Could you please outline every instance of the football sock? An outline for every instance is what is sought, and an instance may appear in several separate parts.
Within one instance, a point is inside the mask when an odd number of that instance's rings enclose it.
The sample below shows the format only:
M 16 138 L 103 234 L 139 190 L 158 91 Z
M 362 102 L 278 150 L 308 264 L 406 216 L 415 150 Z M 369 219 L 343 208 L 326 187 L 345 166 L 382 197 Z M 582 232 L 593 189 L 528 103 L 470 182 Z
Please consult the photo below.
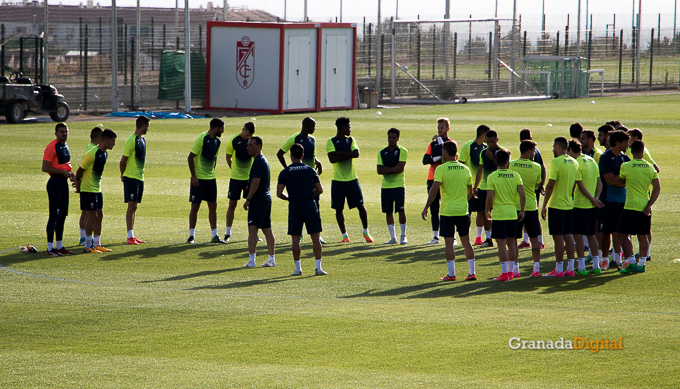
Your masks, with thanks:
M 455 275 L 455 261 L 448 261 L 447 259 L 448 274 L 450 277 L 454 277 Z
M 508 262 L 501 262 L 501 266 L 502 272 L 503 274 L 508 273 Z
M 476 227 L 476 236 L 477 238 L 481 238 L 483 231 L 483 227 Z
M 637 263 L 638 267 L 644 267 L 646 263 L 647 257 L 640 257 L 639 260 L 638 265 Z
M 575 261 L 574 259 L 568 259 L 567 271 L 569 272 L 574 271 L 574 267 Z
M 594 256 L 593 258 L 592 265 L 592 269 L 599 269 L 600 267 L 600 257 L 598 256 Z
M 134 238 L 134 234 L 133 230 L 128 230 L 128 238 Z
M 101 236 L 93 236 L 94 242 L 94 246 L 96 247 L 100 247 L 101 245 Z
M 632 264 L 636 264 L 636 260 L 634 255 L 632 255 L 632 256 L 628 258 L 628 263 Z M 58 241 L 57 243 L 59 243 Z M 58 248 L 58 245 L 57 246 Z
M 255 263 L 256 259 L 256 253 L 249 253 L 249 262 L 251 263 Z
M 368 228 L 364 228 L 363 230 L 363 234 L 369 234 L 369 232 Z
M 647 258 L 650 257 L 651 253 L 651 240 L 649 243 L 648 249 L 646 255 Z
M 437 230 L 438 231 L 433 231 L 433 236 L 438 239 L 439 237 L 439 231 Z
M 227 235 L 231 235 L 231 231 L 232 227 L 226 227 L 226 233 Z
M 539 245 L 540 244 L 544 243 L 543 242 L 543 238 L 542 234 L 538 236 Z
M 47 243 L 48 247 L 48 251 L 52 251 L 54 249 L 54 245 L 53 242 L 49 242 Z
M 316 268 L 321 270 L 322 269 L 321 266 L 322 259 L 316 259 Z
M 301 261 L 299 260 L 295 261 L 294 262 L 295 265 L 296 271 L 300 271 L 302 270 L 301 267 Z
M 86 230 L 84 229 L 80 229 L 80 236 L 81 240 L 83 238 L 85 238 L 86 234 Z
M 563 273 L 563 262 L 556 262 L 555 271 L 555 272 L 559 273 Z
M 63 241 L 56 241 L 56 249 L 59 250 L 63 249 Z
M 585 271 L 585 258 L 579 258 L 578 261 L 578 270 L 582 272 L 583 271 Z
M 406 230 L 407 226 L 405 222 L 404 224 L 400 224 L 401 234 L 401 236 L 406 236 Z
M 388 224 L 388 229 L 391 239 L 396 240 L 395 226 L 394 224 L 390 224 L 389 226 Z
M 469 274 L 474 275 L 476 274 L 475 263 L 475 259 L 471 259 L 466 262 L 468 262 L 469 270 Z
M 211 229 L 211 232 L 213 237 L 217 237 L 218 235 L 218 230 L 216 229 Z
M 343 240 L 345 238 L 348 238 L 349 237 L 347 232 L 346 232 L 342 233 Z
M 540 262 L 534 262 L 534 267 L 533 271 L 536 272 L 540 272 Z
M 275 255 L 269 255 L 268 258 L 268 262 L 276 263 L 275 262 Z
M 189 231 L 190 236 L 195 236 L 195 228 L 191 228 Z
M 515 274 L 519 274 L 519 264 L 518 262 L 514 262 L 513 273 Z
M 527 243 L 529 243 L 529 235 L 526 233 L 524 233 L 522 242 Z
M 86 243 L 85 247 L 87 248 L 91 248 L 92 246 L 92 235 L 86 235 Z
M 614 260 L 618 266 L 622 264 L 622 262 L 620 254 L 614 253 L 613 256 Z
M 485 232 L 485 236 L 487 240 L 490 239 L 491 239 L 491 230 L 486 230 Z

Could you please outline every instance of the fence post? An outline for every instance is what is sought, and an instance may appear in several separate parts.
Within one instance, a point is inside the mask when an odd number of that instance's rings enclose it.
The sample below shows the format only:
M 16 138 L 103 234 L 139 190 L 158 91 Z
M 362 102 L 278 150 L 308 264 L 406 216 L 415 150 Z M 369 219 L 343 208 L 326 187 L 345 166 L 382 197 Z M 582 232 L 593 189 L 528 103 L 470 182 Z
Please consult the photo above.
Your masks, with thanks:
M 591 61 L 592 43 L 592 30 L 590 30 L 588 34 L 588 58 L 587 56 L 588 62 L 588 70 L 592 69 L 591 68 Z
M 124 54 L 123 58 L 124 68 L 124 85 L 127 85 L 128 77 L 128 60 L 127 56 L 128 40 L 128 25 L 124 23 Z
M 381 53 L 380 64 L 380 74 L 379 72 L 380 80 L 380 85 L 379 96 L 383 96 L 382 91 L 383 87 L 384 71 L 385 47 L 386 45 L 384 37 L 384 33 L 382 31 L 382 27 L 380 30 Z
M 457 32 L 454 32 L 454 36 L 453 53 L 453 79 L 455 80 L 457 76 L 456 77 L 457 59 Z
M 176 50 L 179 51 L 180 47 L 180 38 L 178 35 L 176 38 Z
M 559 56 L 560 48 L 559 41 L 560 35 L 560 31 L 557 31 L 556 38 L 556 46 L 555 55 L 558 56 Z
M 371 54 L 370 50 L 371 42 L 372 27 L 372 23 L 369 23 L 368 28 L 368 44 L 366 47 L 366 53 L 368 60 L 368 75 L 370 81 L 371 71 Z
M 420 24 L 417 24 L 417 75 L 416 79 L 417 78 L 420 82 L 421 76 L 421 28 Z M 419 91 L 420 85 L 418 85 L 418 93 Z
M 432 34 L 432 43 L 433 41 L 432 49 L 433 47 L 432 56 L 432 79 L 435 79 L 435 75 L 436 57 L 436 25 L 433 25 Z
M 102 41 L 103 43 L 102 34 L 102 19 L 103 18 L 99 17 L 99 23 L 98 36 L 99 40 L 98 45 L 98 56 L 101 56 L 102 54 Z
M 89 33 L 88 29 L 88 25 L 85 25 L 84 47 L 83 49 L 84 53 L 83 74 L 83 82 L 84 86 L 83 91 L 83 110 L 87 111 L 88 107 L 88 47 L 89 41 L 88 37 Z
M 491 76 L 492 72 L 491 68 L 492 64 L 492 60 L 493 48 L 492 44 L 493 40 L 493 34 L 491 31 L 489 34 L 489 40 L 488 61 L 488 67 L 487 71 L 488 75 L 488 81 L 491 81 Z
M 23 73 L 24 69 L 23 58 L 23 53 L 24 49 L 23 46 L 24 38 L 22 37 L 21 36 L 19 40 L 20 42 L 20 51 L 19 55 L 20 65 L 20 70 L 19 68 L 20 73 Z
M 202 43 L 202 32 L 203 32 L 202 28 L 202 24 L 199 24 L 199 31 L 198 35 L 199 41 L 199 52 L 203 53 L 202 52 L 203 48 Z
M 34 78 L 38 83 L 39 77 L 39 38 L 35 36 L 34 41 L 35 48 L 34 69 L 35 73 L 34 74 Z
M 654 45 L 654 35 L 655 29 L 653 28 L 651 29 L 650 48 L 650 60 L 649 81 L 649 87 L 653 86 L 652 85 L 653 69 L 653 65 Z
M 567 55 L 568 55 L 569 45 L 569 16 L 568 14 L 567 24 L 565 28 L 564 49 L 564 54 Z
M 166 48 L 166 33 L 167 31 L 166 26 L 167 28 L 166 24 L 163 24 L 163 31 L 162 48 L 163 52 Z
M 82 17 L 79 17 L 79 69 L 82 73 L 83 69 L 83 32 Z
M 154 71 L 154 45 L 154 19 L 152 16 L 151 21 L 151 66 L 151 70 Z
M 637 28 L 633 27 L 632 32 L 632 49 L 631 54 L 632 58 L 631 65 L 631 83 L 635 83 L 635 65 L 636 55 L 635 57 L 636 49 L 636 29 Z
M 134 109 L 136 106 L 135 97 L 134 99 L 135 93 L 135 70 L 134 72 L 135 66 L 135 50 L 131 50 L 131 58 L 130 65 L 131 71 L 130 75 L 131 79 L 130 90 L 130 97 L 131 99 L 130 108 Z M 131 47 L 135 47 L 136 36 L 131 36 Z
M 526 56 L 527 42 L 527 32 L 525 29 L 524 33 L 523 50 L 523 54 L 524 58 Z
M 3 44 L 0 49 L 0 76 L 4 76 L 5 72 L 5 47 Z M 4 42 L 5 38 L 5 25 L 3 22 L 0 27 L 0 41 Z
M 618 88 L 621 89 L 622 77 L 622 66 L 623 46 L 623 38 L 622 40 L 623 34 L 623 29 L 621 29 L 619 39 L 619 73 L 618 84 Z

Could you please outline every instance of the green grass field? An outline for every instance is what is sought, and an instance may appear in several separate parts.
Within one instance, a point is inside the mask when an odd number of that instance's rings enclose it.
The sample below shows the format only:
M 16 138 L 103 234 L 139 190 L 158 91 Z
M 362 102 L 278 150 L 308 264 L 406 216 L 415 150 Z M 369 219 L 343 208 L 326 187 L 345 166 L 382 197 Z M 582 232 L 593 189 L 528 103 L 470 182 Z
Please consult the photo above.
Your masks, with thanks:
M 211 245 L 206 206 L 200 212 L 195 245 L 182 244 L 188 235 L 189 175 L 185 160 L 196 136 L 208 128 L 208 120 L 153 121 L 148 136 L 145 196 L 137 214 L 136 235 L 149 243 L 138 247 L 125 246 L 125 210 L 118 167 L 124 141 L 133 130 L 133 121 L 103 123 L 118 133 L 118 145 L 111 151 L 103 179 L 104 201 L 103 243 L 114 252 L 55 258 L 44 255 L 47 212 L 46 175 L 40 171 L 43 149 L 53 138 L 53 122 L 1 126 L 0 176 L 5 184 L 0 189 L 0 388 L 56 387 L 129 388 L 191 387 L 372 388 L 378 387 L 631 388 L 677 388 L 680 381 L 678 320 L 680 264 L 669 263 L 678 256 L 679 172 L 675 168 L 679 95 L 592 99 L 388 109 L 313 114 L 317 121 L 317 153 L 324 163 L 322 207 L 325 240 L 335 242 L 341 238 L 329 203 L 331 169 L 324 152 L 325 141 L 334 135 L 334 118 L 348 114 L 361 153 L 357 167 L 376 244 L 360 243 L 361 228 L 356 210 L 345 211 L 352 244 L 331 243 L 324 246 L 325 277 L 312 277 L 314 265 L 309 238 L 303 243 L 303 277 L 290 277 L 294 267 L 286 230 L 287 210 L 284 202 L 274 199 L 273 228 L 277 241 L 277 268 L 242 269 L 247 260 L 245 211 L 237 211 L 231 244 Z M 476 250 L 478 282 L 438 282 L 447 273 L 442 245 L 430 246 L 430 224 L 418 216 L 425 202 L 426 167 L 421 164 L 422 153 L 436 130 L 435 119 L 441 115 L 452 118 L 451 136 L 461 144 L 472 138 L 477 125 L 484 123 L 499 131 L 500 142 L 518 156 L 518 130 L 530 127 L 547 163 L 551 158 L 552 138 L 568 134 L 568 125 L 577 120 L 592 129 L 613 118 L 644 131 L 646 142 L 661 169 L 661 196 L 654 209 L 652 259 L 645 274 L 625 276 L 611 270 L 602 275 L 564 279 L 527 279 L 532 267 L 529 250 L 520 251 L 522 278 L 502 284 L 490 281 L 500 273 L 496 249 Z M 401 144 L 411 151 L 406 170 L 409 246 L 381 246 L 389 238 L 379 203 L 380 177 L 375 173 L 376 152 L 387 144 L 386 130 L 393 126 L 402 129 Z M 272 168 L 273 184 L 280 169 L 275 153 L 286 138 L 297 131 L 304 115 L 257 116 L 256 125 Z M 512 337 L 535 340 L 623 338 L 623 350 L 511 350 L 508 343 Z M 217 166 L 219 233 L 224 235 L 229 171 L 222 152 Z M 91 128 L 99 122 L 73 123 L 68 137 L 74 165 L 79 164 Z M 65 235 L 66 247 L 78 251 L 78 199 L 73 193 Z M 553 270 L 553 244 L 547 235 L 541 271 Z M 246 118 L 229 118 L 223 139 L 239 131 Z M 40 254 L 19 254 L 18 245 L 38 245 Z M 459 279 L 468 268 L 462 259 L 457 268 Z M 260 244 L 258 264 L 266 254 L 264 244 Z

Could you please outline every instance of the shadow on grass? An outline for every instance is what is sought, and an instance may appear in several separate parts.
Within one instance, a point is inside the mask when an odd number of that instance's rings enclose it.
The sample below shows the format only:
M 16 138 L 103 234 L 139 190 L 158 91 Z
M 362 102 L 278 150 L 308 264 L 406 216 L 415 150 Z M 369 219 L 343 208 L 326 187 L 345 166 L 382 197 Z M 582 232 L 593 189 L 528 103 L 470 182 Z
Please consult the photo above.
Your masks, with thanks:
M 170 277 L 164 279 L 145 281 L 138 282 L 141 284 L 161 282 L 177 281 L 194 278 L 215 275 L 241 270 L 243 268 L 229 268 L 227 269 L 205 271 L 189 274 L 181 275 Z
M 339 298 L 393 297 L 402 296 L 407 299 L 415 299 L 419 298 L 428 299 L 447 297 L 458 298 L 513 292 L 535 292 L 539 294 L 548 294 L 578 290 L 582 290 L 601 287 L 608 282 L 614 281 L 622 277 L 617 271 L 597 276 L 590 276 L 583 278 L 535 278 L 525 277 L 507 282 L 499 282 L 489 279 L 466 282 L 430 282 L 416 285 L 412 285 L 381 291 L 371 289 L 361 293 L 345 296 L 339 296 Z
M 210 285 L 202 286 L 191 288 L 185 290 L 220 290 L 241 288 L 248 287 L 275 284 L 291 280 L 295 280 L 300 279 L 300 277 L 286 276 L 272 278 L 243 281 L 236 282 L 220 285 Z

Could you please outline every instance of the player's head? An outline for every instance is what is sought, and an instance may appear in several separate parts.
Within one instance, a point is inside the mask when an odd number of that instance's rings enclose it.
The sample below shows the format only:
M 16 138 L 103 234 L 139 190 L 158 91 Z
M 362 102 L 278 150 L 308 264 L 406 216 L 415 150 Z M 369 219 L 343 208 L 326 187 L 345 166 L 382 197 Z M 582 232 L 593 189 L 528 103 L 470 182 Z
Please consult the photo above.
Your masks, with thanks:
M 453 161 L 455 160 L 458 149 L 457 143 L 455 141 L 451 140 L 452 141 L 448 141 L 444 142 L 443 147 L 443 156 L 446 161 Z
M 222 133 L 223 133 L 225 128 L 225 124 L 223 120 L 219 118 L 213 118 L 210 122 L 210 130 L 208 131 L 212 131 L 217 137 L 221 137 Z
M 313 134 L 315 130 L 316 122 L 313 118 L 309 117 L 305 117 L 302 121 L 302 131 L 303 131 L 309 134 Z
M 504 169 L 508 167 L 511 153 L 509 150 L 505 149 L 499 149 L 496 153 L 496 160 L 498 168 Z
M 150 120 L 148 117 L 144 116 L 138 116 L 136 120 L 136 129 L 137 131 L 141 131 L 141 134 L 146 134 L 148 131 L 150 124 Z
M 580 123 L 576 122 L 571 125 L 569 129 L 570 137 L 573 139 L 579 139 L 580 137 L 581 132 L 583 131 L 583 127 Z
M 262 139 L 258 136 L 252 136 L 249 140 L 247 144 L 247 150 L 250 156 L 254 157 L 258 156 L 261 152 L 262 146 Z
M 350 136 L 351 132 L 351 128 L 350 119 L 346 117 L 340 117 L 336 119 L 335 123 L 337 130 L 338 135 Z
M 606 125 L 610 125 L 611 126 L 616 130 L 618 130 L 625 126 L 623 125 L 621 121 L 615 120 L 614 121 L 610 121 L 605 123 Z
M 296 143 L 290 147 L 291 158 L 294 163 L 302 160 L 304 153 L 304 148 L 301 144 L 297 143 Z
M 111 149 L 115 146 L 115 142 L 117 137 L 116 133 L 110 129 L 104 129 L 101 134 L 100 139 L 99 148 L 104 151 Z
M 632 142 L 639 140 L 641 141 L 643 139 L 643 135 L 642 131 L 637 128 L 633 129 L 628 131 L 628 135 L 630 136 L 630 142 L 632 145 Z
M 488 148 L 492 150 L 496 150 L 498 147 L 498 135 L 496 131 L 494 130 L 490 130 L 486 132 L 485 139 L 485 143 L 487 144 Z
M 400 130 L 396 128 L 390 128 L 387 133 L 388 137 L 388 145 L 393 148 L 396 147 L 400 138 Z
M 594 131 L 587 129 L 586 129 L 582 131 L 580 135 L 579 140 L 582 146 L 582 151 L 584 152 L 588 152 L 594 147 L 594 143 L 596 138 Z
M 645 146 L 643 141 L 639 140 L 635 140 L 637 141 L 632 142 L 631 147 L 630 145 L 631 152 L 634 158 L 637 159 L 643 159 L 644 155 L 644 150 Z
M 69 129 L 66 123 L 60 122 L 55 125 L 55 133 L 56 139 L 60 142 L 66 142 L 68 135 Z
M 612 125 L 608 124 L 606 124 L 598 128 L 598 140 L 601 146 L 608 147 L 607 141 L 608 139 L 608 135 L 610 132 L 615 131 L 615 129 Z
M 477 139 L 481 139 L 483 142 L 485 139 L 486 133 L 491 130 L 487 125 L 481 125 L 477 127 L 476 133 L 476 137 Z
M 97 126 L 92 129 L 90 133 L 90 139 L 91 143 L 95 144 L 99 144 L 101 139 L 101 135 L 103 131 L 100 127 Z
M 554 139 L 553 150 L 554 157 L 557 157 L 566 154 L 567 149 L 568 145 L 568 141 L 566 137 L 558 137 Z
M 255 124 L 252 122 L 245 122 L 242 128 L 241 134 L 240 134 L 243 139 L 250 139 L 253 135 L 255 131 Z
M 630 137 L 627 132 L 620 130 L 616 130 L 609 133 L 608 137 L 608 141 L 610 148 L 615 149 L 620 152 L 624 152 L 627 150 Z
M 450 126 L 450 122 L 448 118 L 444 118 L 442 117 L 437 119 L 437 127 L 439 137 L 443 137 L 447 136 Z
M 532 135 L 531 131 L 527 128 L 520 130 L 519 135 L 520 142 L 526 140 L 532 140 Z
M 580 142 L 576 140 L 572 139 L 573 140 L 569 140 L 567 148 L 567 153 L 570 157 L 575 158 L 576 158 L 581 155 L 582 152 L 582 148 Z
M 535 156 L 535 152 L 537 143 L 532 140 L 523 140 L 521 141 L 519 149 L 520 149 L 521 158 L 528 159 L 533 161 L 533 160 Z

